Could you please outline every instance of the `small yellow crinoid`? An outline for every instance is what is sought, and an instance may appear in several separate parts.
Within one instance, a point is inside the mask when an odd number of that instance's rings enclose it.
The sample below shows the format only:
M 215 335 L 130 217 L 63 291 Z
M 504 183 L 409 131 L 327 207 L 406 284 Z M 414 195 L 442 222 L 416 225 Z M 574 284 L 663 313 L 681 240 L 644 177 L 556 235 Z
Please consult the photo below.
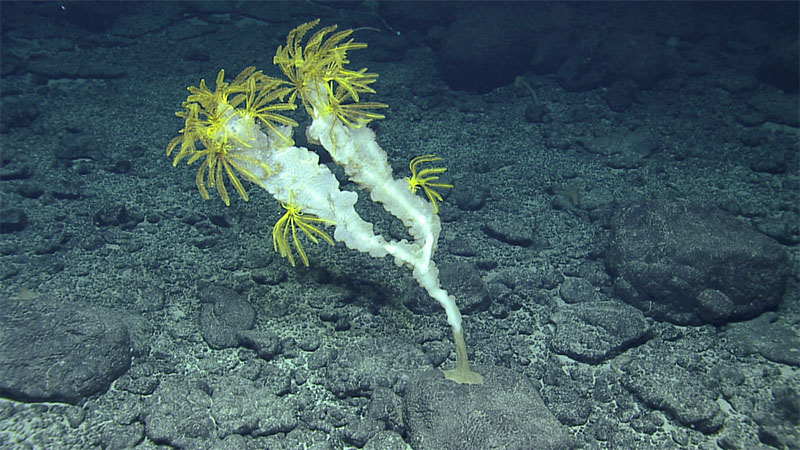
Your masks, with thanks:
M 282 71 L 288 79 L 291 93 L 288 102 L 293 103 L 299 96 L 308 113 L 313 116 L 313 106 L 322 107 L 320 100 L 327 97 L 327 107 L 319 113 L 333 113 L 344 123 L 352 127 L 356 127 L 373 119 L 381 119 L 383 115 L 365 110 L 385 108 L 389 106 L 378 102 L 360 103 L 360 93 L 376 93 L 369 85 L 377 80 L 378 74 L 367 72 L 366 67 L 356 71 L 345 68 L 349 61 L 346 56 L 348 51 L 366 48 L 368 44 L 356 42 L 349 36 L 354 32 L 350 29 L 338 31 L 336 25 L 322 28 L 317 31 L 303 44 L 303 40 L 307 33 L 319 23 L 318 19 L 298 26 L 288 34 L 286 46 L 279 46 L 273 61 Z
M 273 228 L 273 242 L 275 251 L 279 251 L 282 257 L 287 257 L 292 266 L 295 266 L 295 260 L 289 242 L 289 233 L 291 228 L 291 236 L 294 246 L 301 258 L 305 266 L 309 267 L 309 261 L 305 251 L 298 237 L 297 228 L 303 231 L 316 245 L 319 241 L 315 235 L 317 235 L 333 246 L 334 240 L 324 231 L 315 225 L 316 223 L 323 224 L 334 224 L 333 221 L 312 216 L 306 215 L 301 211 L 301 207 L 290 200 L 289 203 L 280 203 L 286 212 L 278 221 Z
M 409 184 L 410 189 L 414 194 L 421 187 L 433 206 L 434 214 L 438 213 L 438 203 L 443 201 L 442 197 L 434 188 L 453 188 L 454 186 L 446 183 L 436 182 L 439 178 L 438 175 L 448 171 L 443 167 L 424 169 L 418 172 L 418 166 L 423 163 L 442 161 L 443 158 L 428 154 L 416 157 L 412 159 L 409 165 L 412 176 L 404 178 Z
M 229 131 L 228 126 L 232 120 L 244 121 L 252 126 L 261 123 L 292 144 L 291 139 L 281 133 L 275 124 L 298 126 L 295 121 L 276 112 L 295 109 L 295 105 L 281 102 L 290 89 L 279 86 L 285 82 L 268 77 L 253 67 L 247 67 L 231 83 L 226 82 L 224 69 L 219 71 L 213 92 L 207 87 L 204 78 L 198 87 L 192 85 L 188 89 L 190 93 L 183 105 L 184 109 L 175 114 L 185 120 L 185 124 L 179 135 L 171 140 L 166 149 L 168 157 L 179 146 L 179 150 L 173 161 L 173 167 L 184 158 L 188 158 L 187 163 L 191 164 L 199 159 L 205 159 L 196 176 L 197 187 L 204 199 L 210 199 L 206 186 L 216 188 L 224 203 L 229 206 L 230 200 L 223 179 L 228 178 L 242 198 L 247 202 L 248 196 L 237 173 L 252 181 L 258 180 L 246 167 L 259 166 L 266 171 L 271 171 L 263 162 L 242 153 L 241 148 L 248 148 L 248 143 Z
M 327 88 L 329 92 L 328 102 L 325 112 L 334 114 L 344 124 L 353 128 L 357 128 L 375 119 L 383 119 L 385 116 L 370 110 L 383 108 L 387 108 L 388 105 L 376 102 L 352 102 L 352 93 L 339 85 L 335 93 L 331 91 L 331 87 L 329 84 Z

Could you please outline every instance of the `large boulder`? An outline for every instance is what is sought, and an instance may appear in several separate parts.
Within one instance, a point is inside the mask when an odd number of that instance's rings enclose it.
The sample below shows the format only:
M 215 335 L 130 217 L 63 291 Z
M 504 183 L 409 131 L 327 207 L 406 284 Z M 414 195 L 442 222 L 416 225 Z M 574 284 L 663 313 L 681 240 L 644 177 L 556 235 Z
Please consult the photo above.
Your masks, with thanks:
M 530 64 L 535 50 L 531 33 L 527 32 L 524 17 L 530 14 L 526 8 L 512 5 L 501 8 L 485 6 L 468 9 L 447 29 L 440 44 L 438 54 L 439 64 L 443 79 L 451 88 L 484 93 L 513 82 L 516 75 L 523 72 Z
M 777 306 L 784 293 L 789 272 L 788 255 L 778 243 L 729 213 L 721 210 L 699 205 L 674 204 L 639 204 L 619 210 L 612 220 L 612 239 L 606 260 L 607 267 L 615 279 L 615 292 L 620 298 L 653 318 L 679 324 L 699 325 L 748 319 Z
M 105 392 L 112 382 L 127 371 L 131 362 L 131 346 L 128 329 L 116 314 L 111 309 L 74 304 L 46 296 L 27 295 L 20 298 L 0 298 L 0 395 L 20 401 L 41 401 L 78 403 L 93 395 Z
M 439 370 L 429 370 L 421 373 L 410 380 L 404 398 L 403 415 L 408 434 L 408 442 L 416 450 L 525 449 L 556 450 L 574 448 L 574 443 L 568 431 L 547 408 L 538 392 L 537 385 L 522 374 L 496 366 L 476 366 L 475 370 L 484 376 L 484 383 L 480 385 L 461 385 L 445 379 Z

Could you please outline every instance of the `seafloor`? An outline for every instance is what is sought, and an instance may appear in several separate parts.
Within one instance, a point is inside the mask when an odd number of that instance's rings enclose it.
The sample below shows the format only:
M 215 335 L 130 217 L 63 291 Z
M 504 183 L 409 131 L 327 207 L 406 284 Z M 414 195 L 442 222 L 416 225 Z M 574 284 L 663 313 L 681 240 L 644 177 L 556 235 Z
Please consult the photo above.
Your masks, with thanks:
M 531 449 L 800 448 L 800 305 L 798 301 L 798 245 L 800 241 L 798 62 L 798 3 L 419 3 L 417 2 L 2 2 L 0 14 L 0 448 L 370 449 Z M 398 178 L 407 177 L 410 158 L 435 153 L 447 168 L 440 213 L 443 229 L 436 254 L 442 286 L 455 296 L 462 311 L 470 361 L 486 382 L 472 387 L 443 381 L 440 370 L 454 366 L 453 339 L 441 308 L 418 286 L 406 268 L 344 248 L 303 240 L 311 265 L 294 267 L 273 250 L 272 227 L 285 211 L 268 193 L 249 183 L 247 203 L 229 186 L 232 204 L 226 208 L 213 189 L 205 202 L 194 185 L 200 162 L 174 167 L 164 150 L 184 124 L 174 113 L 202 78 L 211 87 L 221 67 L 230 79 L 251 64 L 275 77 L 274 53 L 291 29 L 314 18 L 347 29 L 369 48 L 349 52 L 350 66 L 380 74 L 369 100 L 388 104 L 384 119 L 370 123 Z M 308 144 L 303 131 L 309 120 L 300 106 L 296 142 L 318 152 L 346 189 L 359 192 L 358 211 L 388 239 L 408 239 L 405 228 L 344 176 L 321 147 Z

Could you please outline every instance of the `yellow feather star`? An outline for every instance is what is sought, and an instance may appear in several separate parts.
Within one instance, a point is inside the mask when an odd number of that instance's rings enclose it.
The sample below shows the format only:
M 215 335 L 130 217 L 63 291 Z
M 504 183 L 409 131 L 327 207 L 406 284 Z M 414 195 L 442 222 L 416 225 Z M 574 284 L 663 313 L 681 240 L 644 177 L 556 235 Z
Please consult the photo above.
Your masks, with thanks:
M 409 184 L 410 189 L 414 194 L 421 187 L 433 206 L 434 214 L 438 213 L 438 203 L 443 201 L 442 197 L 434 188 L 453 188 L 454 186 L 446 183 L 436 182 L 439 178 L 438 175 L 448 171 L 443 167 L 424 169 L 418 172 L 418 166 L 423 163 L 442 161 L 444 159 L 430 154 L 416 157 L 412 159 L 409 165 L 412 176 L 404 178 Z
M 289 242 L 289 231 L 291 228 L 291 235 L 294 246 L 301 258 L 305 266 L 309 267 L 309 261 L 305 251 L 298 237 L 297 228 L 303 231 L 315 244 L 319 242 L 315 234 L 322 238 L 331 245 L 335 245 L 333 239 L 324 231 L 313 223 L 334 224 L 333 221 L 303 214 L 300 207 L 291 201 L 288 203 L 280 203 L 286 212 L 278 221 L 273 228 L 273 242 L 275 251 L 279 251 L 282 257 L 286 257 L 294 268 L 295 260 Z

